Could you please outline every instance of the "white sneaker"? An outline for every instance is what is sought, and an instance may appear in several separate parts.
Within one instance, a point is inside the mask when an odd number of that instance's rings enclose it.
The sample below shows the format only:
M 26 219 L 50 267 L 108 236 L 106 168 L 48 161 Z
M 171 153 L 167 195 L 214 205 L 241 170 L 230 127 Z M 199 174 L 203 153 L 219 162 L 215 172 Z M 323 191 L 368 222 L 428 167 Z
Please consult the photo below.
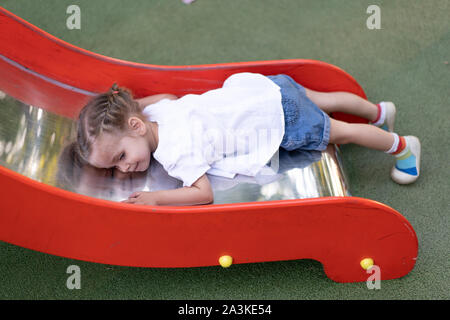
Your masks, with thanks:
M 420 172 L 420 168 L 421 146 L 420 142 L 418 138 L 414 136 L 405 136 L 406 146 L 404 150 L 399 154 L 395 155 L 396 159 L 396 163 L 391 170 L 391 177 L 396 183 L 401 184 L 409 184 L 417 180 L 419 176 Z
M 373 123 L 371 123 L 389 132 L 394 132 L 394 127 L 396 112 L 396 108 L 393 102 L 380 102 L 379 104 L 381 105 L 384 110 L 384 122 L 379 124 Z

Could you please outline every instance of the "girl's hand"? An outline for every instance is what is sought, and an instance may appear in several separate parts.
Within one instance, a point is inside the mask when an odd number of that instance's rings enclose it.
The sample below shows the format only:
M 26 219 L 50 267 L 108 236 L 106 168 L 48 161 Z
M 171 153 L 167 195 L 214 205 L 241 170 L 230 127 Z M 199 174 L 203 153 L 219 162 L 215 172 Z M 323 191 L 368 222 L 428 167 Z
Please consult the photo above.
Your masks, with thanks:
M 135 192 L 129 196 L 130 197 L 126 200 L 122 201 L 124 203 L 128 203 L 142 205 L 154 205 L 154 206 L 158 205 L 157 202 L 156 195 L 154 192 L 150 192 L 138 191 L 140 192 Z
M 147 106 L 155 103 L 163 99 L 176 100 L 178 99 L 178 97 L 174 95 L 170 94 L 155 94 L 157 95 L 148 96 L 140 99 L 136 99 L 141 110 L 144 110 Z
M 199 178 L 189 187 L 184 187 L 176 189 L 153 191 L 155 192 L 146 192 L 142 191 L 134 192 L 127 200 L 121 201 L 125 203 L 160 206 L 171 205 L 188 205 L 209 204 L 213 202 L 214 196 L 212 189 L 207 176 L 204 174 Z

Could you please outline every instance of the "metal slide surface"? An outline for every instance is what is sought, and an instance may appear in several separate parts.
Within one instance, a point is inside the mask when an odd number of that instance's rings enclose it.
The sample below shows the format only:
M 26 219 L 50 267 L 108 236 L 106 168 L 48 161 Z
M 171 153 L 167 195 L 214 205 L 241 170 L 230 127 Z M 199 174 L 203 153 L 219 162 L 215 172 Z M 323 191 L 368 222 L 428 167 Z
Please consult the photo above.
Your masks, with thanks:
M 230 74 L 243 71 L 267 74 L 286 73 L 308 88 L 323 91 L 349 91 L 366 98 L 363 90 L 352 77 L 339 68 L 319 61 L 309 60 L 266 61 L 194 66 L 158 66 L 134 63 L 102 56 L 71 45 L 48 34 L 0 7 L 0 90 L 7 94 L 0 102 L 2 113 L 0 122 L 0 239 L 9 243 L 55 255 L 100 263 L 144 267 L 187 267 L 217 265 L 220 256 L 231 255 L 234 263 L 244 263 L 308 258 L 320 261 L 328 277 L 339 282 L 365 281 L 368 276 L 358 263 L 369 256 L 382 270 L 382 279 L 398 278 L 408 273 L 414 266 L 417 255 L 417 238 L 409 222 L 395 210 L 375 201 L 350 196 L 338 148 L 332 145 L 324 152 L 286 152 L 280 149 L 280 161 L 273 175 L 251 177 L 239 176 L 235 180 L 210 176 L 215 196 L 214 204 L 205 206 L 153 207 L 118 203 L 133 191 L 177 188 L 181 183 L 170 177 L 155 160 L 148 172 L 127 174 L 88 167 L 80 167 L 70 161 L 64 148 L 73 137 L 77 112 L 92 95 L 107 90 L 114 81 L 133 90 L 136 98 L 157 93 L 171 93 L 181 96 L 188 93 L 200 93 L 219 87 Z M 363 122 L 361 118 L 336 113 L 341 120 Z

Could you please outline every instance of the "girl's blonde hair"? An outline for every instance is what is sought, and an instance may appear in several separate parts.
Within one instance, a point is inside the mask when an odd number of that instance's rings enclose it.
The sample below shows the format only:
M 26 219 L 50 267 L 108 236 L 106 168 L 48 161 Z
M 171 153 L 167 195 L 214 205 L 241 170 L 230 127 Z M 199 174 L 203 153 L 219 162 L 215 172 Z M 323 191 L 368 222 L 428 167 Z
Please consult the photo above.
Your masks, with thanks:
M 124 133 L 127 128 L 127 122 L 130 116 L 136 116 L 145 122 L 146 120 L 139 107 L 138 102 L 133 99 L 132 91 L 127 88 L 121 87 L 114 83 L 109 91 L 98 95 L 91 99 L 83 108 L 80 112 L 77 127 L 77 143 L 74 147 L 74 149 L 85 163 L 88 163 L 88 159 L 92 151 L 92 145 L 96 138 L 103 132 L 112 133 Z

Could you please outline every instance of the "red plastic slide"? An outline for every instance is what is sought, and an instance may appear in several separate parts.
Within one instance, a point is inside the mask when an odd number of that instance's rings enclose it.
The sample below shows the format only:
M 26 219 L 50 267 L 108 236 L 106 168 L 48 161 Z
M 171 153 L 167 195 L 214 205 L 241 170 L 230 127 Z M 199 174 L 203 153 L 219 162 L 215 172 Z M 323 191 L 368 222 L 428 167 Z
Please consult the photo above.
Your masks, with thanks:
M 87 197 L 38 182 L 0 165 L 0 240 L 23 247 L 59 256 L 106 264 L 147 267 L 189 267 L 219 265 L 219 257 L 226 255 L 232 256 L 234 263 L 240 263 L 300 259 L 314 259 L 321 262 L 328 277 L 337 282 L 366 281 L 369 276 L 360 261 L 369 258 L 381 269 L 381 279 L 394 279 L 408 274 L 414 267 L 418 250 L 417 237 L 410 223 L 396 210 L 375 201 L 354 197 L 332 197 L 199 206 L 159 207 L 132 205 Z M 27 104 L 38 106 L 56 114 L 74 118 L 85 102 L 94 94 L 105 91 L 115 82 L 132 89 L 137 98 L 155 93 L 171 93 L 180 96 L 190 93 L 200 93 L 219 87 L 230 74 L 243 71 L 267 74 L 286 73 L 308 88 L 321 91 L 348 91 L 366 98 L 363 90 L 353 78 L 342 70 L 324 62 L 309 60 L 286 60 L 191 66 L 162 66 L 134 63 L 102 56 L 71 45 L 47 33 L 0 7 L 0 90 Z M 362 118 L 336 113 L 334 118 L 363 122 Z

